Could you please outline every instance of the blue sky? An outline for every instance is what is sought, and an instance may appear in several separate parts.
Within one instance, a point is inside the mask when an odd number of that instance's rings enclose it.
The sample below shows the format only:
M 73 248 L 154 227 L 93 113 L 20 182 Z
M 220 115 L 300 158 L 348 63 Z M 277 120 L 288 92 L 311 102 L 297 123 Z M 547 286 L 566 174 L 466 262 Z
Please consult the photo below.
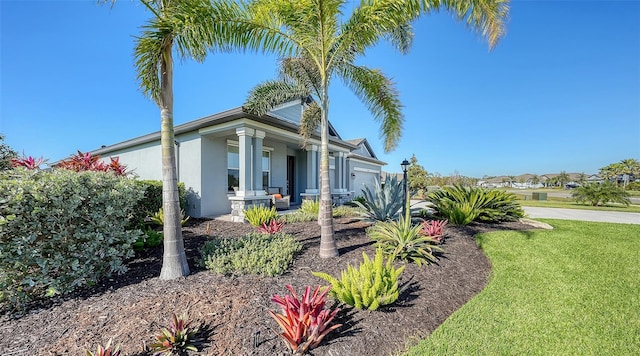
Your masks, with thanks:
M 404 108 L 405 122 L 402 140 L 395 151 L 385 154 L 377 125 L 357 98 L 336 79 L 331 88 L 330 120 L 345 139 L 367 137 L 380 159 L 389 163 L 383 170 L 400 171 L 399 163 L 413 154 L 428 171 L 447 175 L 457 172 L 466 176 L 536 174 L 553 173 L 558 171 L 596 173 L 599 168 L 626 158 L 640 159 L 640 1 L 517 1 L 513 1 L 506 36 L 491 53 L 484 41 L 446 13 L 425 17 L 414 23 L 415 41 L 411 52 L 403 56 L 384 43 L 369 51 L 359 63 L 379 68 L 396 82 Z M 139 3 L 121 0 L 112 8 L 96 5 L 95 1 L 0 1 L 0 133 L 6 136 L 6 143 L 21 154 L 58 160 L 78 150 L 87 151 L 160 130 L 159 109 L 138 90 L 132 55 L 135 35 L 149 15 Z M 175 125 L 242 105 L 253 85 L 276 76 L 276 58 L 265 54 L 211 54 L 203 64 L 190 61 L 178 62 L 175 69 Z

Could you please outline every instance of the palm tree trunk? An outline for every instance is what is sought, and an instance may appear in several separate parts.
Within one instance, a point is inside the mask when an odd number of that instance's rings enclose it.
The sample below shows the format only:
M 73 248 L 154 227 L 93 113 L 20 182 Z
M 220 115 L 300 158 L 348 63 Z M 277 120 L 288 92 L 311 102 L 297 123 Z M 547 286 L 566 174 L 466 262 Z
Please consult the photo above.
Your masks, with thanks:
M 320 174 L 321 181 L 320 192 L 320 224 L 321 230 L 320 253 L 320 258 L 329 258 L 338 256 L 338 250 L 335 242 L 332 212 L 332 204 L 329 171 L 328 132 L 328 109 L 329 105 L 328 92 L 328 85 L 324 79 L 323 83 L 321 120 L 321 151 Z
M 164 227 L 163 225 L 164 244 L 163 262 L 159 279 L 170 280 L 189 275 L 189 268 L 185 253 L 180 220 L 179 194 L 177 184 L 175 141 L 173 119 L 173 94 L 172 81 L 173 77 L 172 48 L 172 42 L 170 41 L 163 47 L 161 63 L 161 91 L 159 101 L 161 112 L 161 139 L 162 161 L 163 193 Z

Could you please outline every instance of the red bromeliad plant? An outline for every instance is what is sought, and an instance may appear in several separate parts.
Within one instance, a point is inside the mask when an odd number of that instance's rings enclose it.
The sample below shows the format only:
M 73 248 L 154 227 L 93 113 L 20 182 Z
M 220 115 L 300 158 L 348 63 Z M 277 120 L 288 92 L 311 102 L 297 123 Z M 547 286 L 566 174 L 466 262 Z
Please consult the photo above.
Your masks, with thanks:
M 110 339 L 105 347 L 101 346 L 103 345 L 98 345 L 97 350 L 95 353 L 93 353 L 87 350 L 86 352 L 86 356 L 120 356 L 119 344 L 118 346 L 112 347 L 111 342 L 112 344 L 112 339 Z
M 24 167 L 31 170 L 39 169 L 41 165 L 49 160 L 42 157 L 35 159 L 31 156 L 26 156 L 24 155 L 20 158 L 12 158 L 11 163 L 13 167 Z
M 280 335 L 294 355 L 303 355 L 306 351 L 317 347 L 325 336 L 331 331 L 341 326 L 343 324 L 329 325 L 340 309 L 336 309 L 332 311 L 328 309 L 324 310 L 324 306 L 326 301 L 326 296 L 330 289 L 330 286 L 322 288 L 319 285 L 312 294 L 311 287 L 307 286 L 303 295 L 299 299 L 291 285 L 285 286 L 290 291 L 291 295 L 282 297 L 275 294 L 271 300 L 281 307 L 282 313 L 275 313 L 269 310 L 269 313 L 276 321 L 284 332 Z
M 69 160 L 64 160 L 60 162 L 59 167 L 77 172 L 84 171 L 100 171 L 105 172 L 110 171 L 117 175 L 126 175 L 126 167 L 119 162 L 119 157 L 110 158 L 111 162 L 107 164 L 101 161 L 99 155 L 93 155 L 89 152 L 83 153 L 78 150 L 77 154 L 71 156 Z
M 428 220 L 422 223 L 421 234 L 428 236 L 438 243 L 442 242 L 444 237 L 443 233 L 444 229 L 448 222 L 448 220 Z
M 258 231 L 261 233 L 269 234 L 273 234 L 277 233 L 281 231 L 285 223 L 284 221 L 278 221 L 277 219 L 273 219 L 267 224 L 268 223 L 263 223 L 259 228 L 258 226 Z

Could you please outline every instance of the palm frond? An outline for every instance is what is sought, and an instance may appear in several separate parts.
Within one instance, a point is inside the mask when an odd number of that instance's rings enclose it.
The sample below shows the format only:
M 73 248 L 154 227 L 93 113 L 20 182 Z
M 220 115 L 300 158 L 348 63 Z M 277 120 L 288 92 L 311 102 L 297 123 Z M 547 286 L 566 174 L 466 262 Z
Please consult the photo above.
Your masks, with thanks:
M 380 133 L 380 137 L 385 141 L 385 151 L 388 152 L 395 148 L 401 136 L 403 122 L 402 107 L 397 90 L 391 80 L 378 70 L 370 69 L 364 66 L 357 66 L 350 63 L 343 63 L 342 68 L 341 77 L 345 83 L 358 97 L 368 108 L 377 122 L 381 124 Z
M 509 0 L 417 0 L 422 11 L 426 13 L 437 12 L 441 7 L 450 12 L 459 19 L 465 22 L 468 28 L 478 32 L 487 39 L 491 50 L 506 33 L 505 25 L 509 15 Z M 413 3 L 416 1 L 408 1 Z
M 271 81 L 266 81 L 252 88 L 243 107 L 253 114 L 259 115 L 263 115 L 278 105 L 297 99 L 304 99 L 308 98 L 310 94 L 308 88 L 303 86 L 281 80 L 273 80 Z

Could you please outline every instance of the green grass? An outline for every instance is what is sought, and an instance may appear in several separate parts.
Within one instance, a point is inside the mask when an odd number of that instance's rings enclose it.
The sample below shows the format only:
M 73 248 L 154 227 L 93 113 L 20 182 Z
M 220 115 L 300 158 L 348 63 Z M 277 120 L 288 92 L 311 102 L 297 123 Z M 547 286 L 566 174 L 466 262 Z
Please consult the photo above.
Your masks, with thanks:
M 635 355 L 640 349 L 640 226 L 635 225 L 554 220 L 542 220 L 554 226 L 555 230 L 524 232 L 506 231 L 479 235 L 477 239 L 492 263 L 492 276 L 488 285 L 484 290 L 451 316 L 427 338 L 408 351 L 408 355 Z
M 613 204 L 605 206 L 600 206 L 596 207 L 588 205 L 581 204 L 571 201 L 565 201 L 549 200 L 545 201 L 527 200 L 518 200 L 518 203 L 522 206 L 540 207 L 559 208 L 578 209 L 589 210 L 610 211 L 631 212 L 640 213 L 640 205 L 633 204 L 626 207 L 621 205 Z

